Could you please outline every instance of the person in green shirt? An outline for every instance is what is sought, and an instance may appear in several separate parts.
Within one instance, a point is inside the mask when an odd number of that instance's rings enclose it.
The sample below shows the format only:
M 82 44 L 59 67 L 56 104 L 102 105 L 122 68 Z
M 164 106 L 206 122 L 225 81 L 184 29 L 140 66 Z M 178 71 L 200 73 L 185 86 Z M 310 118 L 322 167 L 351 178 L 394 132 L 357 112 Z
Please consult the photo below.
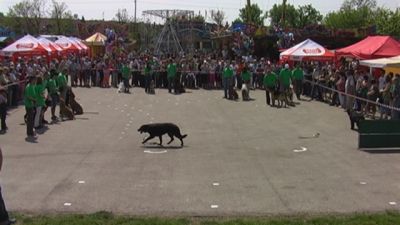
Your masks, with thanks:
M 245 101 L 250 100 L 250 88 L 249 88 L 251 77 L 251 73 L 248 66 L 245 66 L 241 74 L 242 82 L 243 80 L 242 89 L 242 94 L 243 92 L 243 86 L 244 86 L 246 91 L 247 91 L 246 95 L 243 96 L 243 100 Z
M 129 86 L 129 81 L 131 76 L 131 72 L 129 67 L 128 64 L 129 63 L 123 63 L 121 70 L 122 74 L 123 81 L 124 85 L 124 92 L 126 93 L 130 93 Z
M 30 138 L 34 137 L 34 132 L 33 128 L 34 128 L 35 107 L 36 101 L 37 103 L 36 96 L 36 91 L 35 87 L 36 83 L 36 77 L 32 76 L 28 78 L 28 83 L 25 88 L 24 95 L 24 103 L 26 111 L 26 118 L 27 132 L 27 136 Z
M 287 64 L 285 64 L 285 66 L 280 72 L 279 77 L 279 81 L 281 86 L 279 91 L 286 92 L 289 90 L 292 74 L 289 68 L 289 65 Z
M 46 80 L 43 80 L 42 77 L 38 77 L 36 83 L 35 89 L 36 99 L 37 100 L 35 105 L 36 109 L 35 113 L 34 126 L 35 129 L 39 129 L 43 127 L 43 122 L 45 103 L 45 96 L 46 84 Z
M 223 71 L 223 78 L 224 94 L 224 98 L 228 98 L 228 93 L 229 89 L 232 84 L 233 70 L 229 63 L 230 62 L 226 62 Z
M 57 85 L 57 80 L 56 82 L 57 76 L 57 74 L 55 70 L 54 69 L 50 71 L 50 76 L 47 80 L 47 86 L 46 84 L 48 95 L 50 96 L 51 102 L 51 113 L 52 117 L 50 118 L 54 121 L 58 119 L 57 118 L 55 115 L 56 107 L 59 102 L 59 97 L 58 92 L 59 88 Z
M 149 62 L 147 62 L 144 69 L 145 83 L 145 93 L 149 93 L 150 89 L 150 84 L 152 79 L 151 68 L 151 63 Z
M 303 70 L 298 63 L 296 67 L 292 72 L 292 79 L 294 86 L 296 96 L 299 101 L 301 95 L 303 90 L 303 86 L 304 74 Z
M 277 86 L 278 79 L 276 74 L 272 71 L 270 67 L 268 66 L 266 69 L 266 73 L 263 79 L 263 84 L 265 88 L 266 94 L 266 101 L 267 105 L 271 105 L 271 102 L 272 96 L 276 90 Z M 275 105 L 275 101 L 273 100 L 272 103 L 273 108 Z
M 67 71 L 65 70 L 62 71 L 64 72 L 60 72 L 56 80 L 58 88 L 59 88 L 60 96 L 61 98 L 65 100 L 66 99 L 67 87 L 67 79 L 66 75 L 65 75 Z
M 172 59 L 170 59 L 170 62 L 167 67 L 167 72 L 168 86 L 168 90 L 170 94 L 173 87 L 175 88 L 175 82 L 177 71 L 177 67 L 175 63 L 174 63 Z

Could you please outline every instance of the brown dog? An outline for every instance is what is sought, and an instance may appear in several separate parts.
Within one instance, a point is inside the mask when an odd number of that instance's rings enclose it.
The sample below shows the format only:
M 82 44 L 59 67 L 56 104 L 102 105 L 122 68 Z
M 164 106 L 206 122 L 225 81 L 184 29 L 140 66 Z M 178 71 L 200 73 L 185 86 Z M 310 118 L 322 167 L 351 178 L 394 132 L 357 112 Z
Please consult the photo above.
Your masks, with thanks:
M 75 115 L 82 115 L 83 113 L 83 109 L 81 105 L 75 100 L 75 95 L 72 90 L 73 89 L 69 89 L 68 92 L 69 99 L 68 97 L 69 104 L 68 104 L 72 110 Z
M 71 108 L 69 107 L 65 104 L 65 100 L 62 98 L 60 98 L 60 115 L 61 119 L 63 118 L 67 118 L 69 120 L 74 120 L 75 118 L 74 114 Z

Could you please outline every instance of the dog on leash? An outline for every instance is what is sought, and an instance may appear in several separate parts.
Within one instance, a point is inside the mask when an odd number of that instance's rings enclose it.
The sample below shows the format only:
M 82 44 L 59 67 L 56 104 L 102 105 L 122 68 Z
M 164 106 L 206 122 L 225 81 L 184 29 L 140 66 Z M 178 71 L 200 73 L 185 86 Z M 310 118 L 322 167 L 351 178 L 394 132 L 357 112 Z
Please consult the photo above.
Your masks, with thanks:
M 187 137 L 187 135 L 182 135 L 178 126 L 172 123 L 157 123 L 155 124 L 146 124 L 141 126 L 138 130 L 138 132 L 143 133 L 149 133 L 150 135 L 149 137 L 142 142 L 142 144 L 144 144 L 151 139 L 158 136 L 160 141 L 160 146 L 162 146 L 162 137 L 164 134 L 168 134 L 168 136 L 172 139 L 167 143 L 169 144 L 173 141 L 175 137 L 179 138 L 181 142 L 181 146 L 184 146 L 183 139 Z
M 242 100 L 245 101 L 249 101 L 250 99 L 249 93 L 249 89 L 247 84 L 243 83 L 242 86 L 241 90 L 242 92 Z
M 83 109 L 81 105 L 76 101 L 74 92 L 73 92 L 71 88 L 69 88 L 67 94 L 69 96 L 68 101 L 69 101 L 68 104 L 69 106 L 72 110 L 75 115 L 82 115 L 83 113 Z
M 349 109 L 346 111 L 349 117 L 351 125 L 351 129 L 353 130 L 355 129 L 355 125 L 357 125 L 358 130 L 359 128 L 359 122 L 363 120 L 365 120 L 365 118 L 362 112 L 358 112 L 354 110 L 350 109 Z
M 155 85 L 154 80 L 151 80 L 149 87 L 148 95 L 149 94 L 153 94 L 154 96 L 155 92 Z
M 283 92 L 281 92 L 277 89 L 273 91 L 272 96 L 272 101 L 273 105 L 275 105 L 275 101 L 277 101 L 277 107 L 280 108 L 284 107 L 286 108 L 289 104 L 285 93 Z
M 228 90 L 228 97 L 230 100 L 234 100 L 234 101 L 238 100 L 239 97 L 238 94 L 232 85 L 231 85 Z
M 120 82 L 118 86 L 118 90 L 117 93 L 121 93 L 124 92 L 125 88 L 124 83 L 122 82 Z
M 74 114 L 71 108 L 67 106 L 64 99 L 62 98 L 60 98 L 60 114 L 61 118 L 67 118 L 69 120 L 74 120 L 75 118 Z

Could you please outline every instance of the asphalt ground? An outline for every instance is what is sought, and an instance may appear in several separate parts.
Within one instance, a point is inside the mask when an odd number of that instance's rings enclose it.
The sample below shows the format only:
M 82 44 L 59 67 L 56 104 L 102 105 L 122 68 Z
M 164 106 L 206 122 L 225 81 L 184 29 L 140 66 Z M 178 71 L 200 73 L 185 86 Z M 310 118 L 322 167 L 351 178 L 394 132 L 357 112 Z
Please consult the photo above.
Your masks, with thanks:
M 348 118 L 342 109 L 336 108 L 317 102 L 300 101 L 295 107 L 278 109 L 266 106 L 264 92 L 260 90 L 251 92 L 252 102 L 229 101 L 222 98 L 222 91 L 193 90 L 181 95 L 171 95 L 165 90 L 156 90 L 156 95 L 146 95 L 143 89 L 133 89 L 133 94 L 117 94 L 116 89 L 76 88 L 75 92 L 86 113 L 75 120 L 50 124 L 34 144 L 25 140 L 26 130 L 23 120 L 24 111 L 22 107 L 11 110 L 7 121 L 9 128 L 8 133 L 0 136 L 0 144 L 3 150 L 4 162 L 1 178 L 2 190 L 8 209 L 12 211 L 39 213 L 67 213 L 72 212 L 87 213 L 105 210 L 119 214 L 165 216 L 202 216 L 337 213 L 347 213 L 365 211 L 399 210 L 400 201 L 400 154 L 368 153 L 357 149 L 357 133 L 350 130 Z M 169 146 L 161 148 L 154 144 L 158 137 L 145 146 L 140 143 L 147 136 L 136 131 L 141 125 L 154 122 L 173 122 L 180 126 L 182 133 L 188 134 L 183 148 L 179 148 L 180 142 L 176 140 Z M 164 144 L 170 140 L 164 135 Z M 47 111 L 46 118 L 51 117 Z

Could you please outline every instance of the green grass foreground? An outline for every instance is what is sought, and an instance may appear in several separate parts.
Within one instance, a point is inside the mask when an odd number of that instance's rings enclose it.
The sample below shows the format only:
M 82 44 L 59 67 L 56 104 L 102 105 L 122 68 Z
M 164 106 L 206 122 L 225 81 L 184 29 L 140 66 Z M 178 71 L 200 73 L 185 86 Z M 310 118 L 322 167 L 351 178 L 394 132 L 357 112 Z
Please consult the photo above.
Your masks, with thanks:
M 15 215 L 18 221 L 16 225 L 400 225 L 400 212 L 386 212 L 371 214 L 336 215 L 316 216 L 282 216 L 258 217 L 224 218 L 226 217 L 210 218 L 162 218 L 140 217 L 116 216 L 110 213 L 103 212 L 87 215 L 63 215 L 37 216 Z

